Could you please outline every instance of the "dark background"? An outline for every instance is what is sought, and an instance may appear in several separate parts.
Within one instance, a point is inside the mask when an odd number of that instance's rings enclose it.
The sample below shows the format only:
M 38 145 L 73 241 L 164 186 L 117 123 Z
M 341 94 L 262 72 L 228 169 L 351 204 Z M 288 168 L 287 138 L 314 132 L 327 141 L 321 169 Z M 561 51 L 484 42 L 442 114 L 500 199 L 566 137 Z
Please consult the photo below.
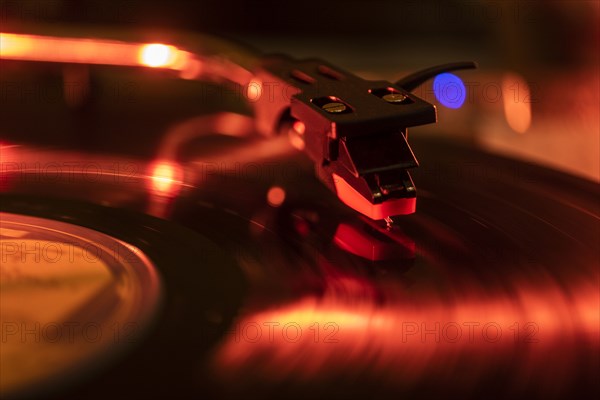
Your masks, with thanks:
M 42 0 L 6 0 L 0 2 L 3 30 L 18 30 L 29 24 L 56 24 L 153 29 L 166 29 L 212 33 L 249 41 L 266 50 L 287 50 L 302 46 L 298 42 L 310 44 L 313 52 L 325 52 L 334 49 L 338 52 L 371 49 L 368 55 L 376 62 L 381 62 L 386 56 L 414 48 L 412 54 L 402 56 L 406 63 L 411 64 L 410 59 L 431 56 L 432 51 L 444 54 L 451 52 L 460 56 L 474 52 L 491 60 L 503 67 L 521 67 L 525 65 L 542 65 L 554 67 L 583 63 L 597 59 L 589 49 L 598 47 L 598 1 L 479 1 L 475 0 L 451 1 L 380 0 L 372 1 L 347 0 L 259 1 L 235 0 L 166 1 L 146 0 L 103 1 Z

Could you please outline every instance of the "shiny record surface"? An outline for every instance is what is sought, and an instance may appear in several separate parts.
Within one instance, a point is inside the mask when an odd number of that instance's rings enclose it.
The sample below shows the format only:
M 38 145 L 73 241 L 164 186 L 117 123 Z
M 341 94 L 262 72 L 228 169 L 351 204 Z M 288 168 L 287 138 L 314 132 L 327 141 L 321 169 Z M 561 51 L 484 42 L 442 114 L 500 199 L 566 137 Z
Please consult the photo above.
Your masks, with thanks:
M 421 165 L 413 174 L 418 193 L 417 214 L 396 218 L 390 226 L 366 220 L 344 206 L 315 179 L 308 161 L 283 141 L 247 140 L 221 144 L 221 150 L 177 166 L 155 164 L 109 156 L 12 148 L 16 162 L 68 160 L 74 166 L 96 165 L 95 169 L 52 171 L 54 180 L 33 178 L 44 174 L 34 167 L 7 174 L 2 211 L 66 221 L 107 234 L 142 250 L 162 277 L 165 305 L 146 337 L 136 341 L 132 351 L 117 357 L 101 372 L 57 392 L 57 398 L 105 398 L 117 394 L 157 398 L 177 394 L 239 398 L 249 393 L 266 398 L 292 397 L 363 398 L 367 396 L 426 398 L 455 394 L 463 398 L 560 398 L 585 397 L 598 391 L 599 318 L 598 314 L 599 192 L 596 184 L 547 169 L 483 153 L 472 147 L 415 135 L 410 139 Z M 114 165 L 127 166 L 126 174 L 115 172 Z M 103 275 L 98 272 L 94 279 L 101 283 Z

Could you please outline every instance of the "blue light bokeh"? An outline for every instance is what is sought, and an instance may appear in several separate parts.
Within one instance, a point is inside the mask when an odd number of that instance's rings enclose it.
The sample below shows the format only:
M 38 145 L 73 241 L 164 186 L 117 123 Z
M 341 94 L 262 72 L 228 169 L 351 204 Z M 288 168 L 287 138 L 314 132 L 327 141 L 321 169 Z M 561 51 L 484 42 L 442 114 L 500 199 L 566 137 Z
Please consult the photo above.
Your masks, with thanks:
M 443 73 L 436 76 L 433 83 L 433 88 L 435 96 L 440 103 L 446 107 L 454 109 L 458 109 L 464 104 L 466 97 L 466 88 L 460 77 L 450 73 Z

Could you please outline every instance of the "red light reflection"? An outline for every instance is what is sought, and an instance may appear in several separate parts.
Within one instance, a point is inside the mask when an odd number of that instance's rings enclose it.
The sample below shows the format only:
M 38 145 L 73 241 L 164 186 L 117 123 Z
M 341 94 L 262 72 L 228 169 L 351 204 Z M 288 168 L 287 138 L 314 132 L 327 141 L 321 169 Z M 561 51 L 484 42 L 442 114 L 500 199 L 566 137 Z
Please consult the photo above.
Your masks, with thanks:
M 551 394 L 564 388 L 574 377 L 577 366 L 577 355 L 570 351 L 562 351 L 566 344 L 577 340 L 597 350 L 599 329 L 598 293 L 593 281 L 580 282 L 576 290 L 567 296 L 558 283 L 549 281 L 546 287 L 523 285 L 508 292 L 477 296 L 473 293 L 455 293 L 446 299 L 434 291 L 418 296 L 391 282 L 384 289 L 385 301 L 380 301 L 370 294 L 369 283 L 353 279 L 353 285 L 364 285 L 363 290 L 339 291 L 339 279 L 329 276 L 324 296 L 306 296 L 295 302 L 247 314 L 234 325 L 215 358 L 215 364 L 225 381 L 232 379 L 241 385 L 244 379 L 264 379 L 277 382 L 338 382 L 340 377 L 351 376 L 377 379 L 392 387 L 413 387 L 433 380 L 441 385 L 463 385 L 468 388 L 504 369 L 510 368 L 513 389 L 519 390 L 533 382 L 546 382 L 541 392 Z
M 272 186 L 267 193 L 267 201 L 270 206 L 274 207 L 278 207 L 282 205 L 284 201 L 286 196 L 286 192 L 283 188 L 276 186 Z

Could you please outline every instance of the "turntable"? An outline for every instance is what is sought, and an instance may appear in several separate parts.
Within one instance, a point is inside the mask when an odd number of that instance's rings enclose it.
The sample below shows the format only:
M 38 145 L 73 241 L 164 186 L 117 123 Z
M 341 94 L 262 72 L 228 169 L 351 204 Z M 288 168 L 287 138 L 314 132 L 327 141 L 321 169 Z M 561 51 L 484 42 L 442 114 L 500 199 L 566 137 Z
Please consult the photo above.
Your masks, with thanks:
M 318 58 L 266 55 L 219 36 L 118 30 L 65 29 L 39 25 L 2 30 L 0 52 L 2 102 L 0 194 L 1 208 L 1 305 L 0 390 L 3 398 L 255 398 L 459 397 L 464 398 L 594 398 L 599 392 L 599 190 L 594 170 L 558 157 L 548 163 L 526 145 L 514 152 L 514 144 L 498 139 L 502 128 L 520 137 L 537 128 L 531 105 L 482 103 L 478 89 L 496 80 L 498 71 L 458 61 L 384 80 L 379 72 L 355 73 Z M 518 74 L 505 75 L 499 89 L 505 97 L 520 82 L 520 95 L 534 97 L 536 87 Z M 493 135 L 474 136 L 481 125 Z

